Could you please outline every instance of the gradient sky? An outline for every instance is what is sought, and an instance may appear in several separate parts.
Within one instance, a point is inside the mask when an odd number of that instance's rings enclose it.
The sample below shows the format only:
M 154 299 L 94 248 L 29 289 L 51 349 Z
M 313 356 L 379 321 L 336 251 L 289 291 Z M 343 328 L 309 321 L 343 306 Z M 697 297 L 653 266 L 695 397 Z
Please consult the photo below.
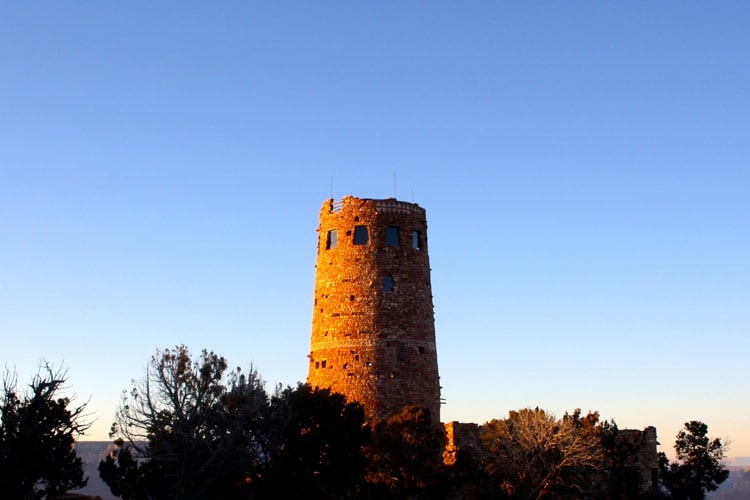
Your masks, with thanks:
M 580 406 L 633 429 L 655 424 L 665 452 L 686 420 L 705 420 L 711 435 L 733 440 L 729 455 L 750 455 L 750 62 L 750 2 L 158 2 L 0 2 L 0 360 L 27 382 L 42 359 L 68 368 L 70 389 L 98 418 L 87 439 L 105 440 L 121 391 L 142 374 L 154 350 L 186 343 L 196 354 L 204 347 L 226 356 L 231 365 L 256 366 L 270 387 L 305 379 L 309 346 L 318 209 L 332 195 L 413 200 L 427 209 L 438 350 L 444 404 L 442 419 L 483 422 L 523 407 L 544 407 L 559 416 Z

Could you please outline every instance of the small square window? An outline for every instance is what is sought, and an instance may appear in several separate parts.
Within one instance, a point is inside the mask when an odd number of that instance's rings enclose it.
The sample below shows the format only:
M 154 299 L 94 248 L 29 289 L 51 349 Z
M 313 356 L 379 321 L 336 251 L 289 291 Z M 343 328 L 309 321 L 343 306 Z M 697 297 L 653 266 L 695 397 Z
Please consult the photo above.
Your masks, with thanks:
M 395 226 L 387 226 L 386 231 L 386 244 L 389 246 L 399 246 L 400 244 L 399 227 Z
M 396 345 L 396 357 L 397 361 L 404 361 L 405 357 L 405 350 L 404 345 L 400 343 Z
M 412 238 L 413 248 L 416 249 L 421 249 L 422 245 L 421 239 L 421 235 L 420 231 L 416 230 L 415 229 L 412 233 Z
M 367 226 L 355 226 L 354 237 L 354 245 L 365 245 L 368 243 L 369 239 L 368 233 Z
M 337 232 L 334 228 L 334 230 L 329 230 L 327 234 L 326 245 L 326 249 L 331 249 L 336 248 L 337 244 Z
M 382 282 L 383 287 L 383 291 L 388 292 L 392 292 L 394 289 L 394 281 L 392 276 L 388 275 L 383 277 Z

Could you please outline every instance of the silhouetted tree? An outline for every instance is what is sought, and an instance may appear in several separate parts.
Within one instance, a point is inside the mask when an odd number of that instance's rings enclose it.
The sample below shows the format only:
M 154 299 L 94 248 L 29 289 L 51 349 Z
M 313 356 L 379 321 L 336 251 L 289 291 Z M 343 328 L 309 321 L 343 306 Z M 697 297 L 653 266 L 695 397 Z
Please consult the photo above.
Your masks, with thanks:
M 100 465 L 100 475 L 114 493 L 125 498 L 230 498 L 248 493 L 257 483 L 259 471 L 268 460 L 269 435 L 268 398 L 263 382 L 252 368 L 246 375 L 238 369 L 227 374 L 227 361 L 217 354 L 203 350 L 199 360 L 194 363 L 186 346 L 178 346 L 172 350 L 159 351 L 154 355 L 143 379 L 134 381 L 131 391 L 123 395 L 111 434 L 117 447 Z
M 145 459 L 137 459 L 133 456 L 139 452 L 122 439 L 118 437 L 115 441 L 116 448 L 101 461 L 98 467 L 100 476 L 109 487 L 112 494 L 120 498 L 134 500 L 169 498 L 169 487 L 163 479 L 164 474 L 157 462 Z
M 272 457 L 265 475 L 267 479 L 264 483 L 262 498 L 358 498 L 366 464 L 362 448 L 370 438 L 369 429 L 365 424 L 363 408 L 357 403 L 347 403 L 345 396 L 326 389 L 313 388 L 305 384 L 300 384 L 295 388 L 288 388 L 276 394 L 272 399 L 272 415 L 278 431 Z
M 33 379 L 27 391 L 19 393 L 15 374 L 5 372 L 0 403 L 0 493 L 4 498 L 23 499 L 32 499 L 63 494 L 70 490 L 84 487 L 87 481 L 84 477 L 82 460 L 75 451 L 74 443 L 91 425 L 85 421 L 85 403 L 78 406 L 71 406 L 71 398 L 59 396 L 67 378 L 67 371 L 54 371 L 50 365 L 45 365 Z
M 448 495 L 446 470 L 443 461 L 442 455 L 446 445 L 446 437 L 444 427 L 438 422 L 433 422 L 428 409 L 416 406 L 407 406 L 398 414 L 386 420 L 374 422 L 371 442 L 366 449 L 370 464 L 366 478 L 370 488 L 369 495 L 379 498 L 441 498 Z
M 665 453 L 659 453 L 659 467 L 662 484 L 669 490 L 673 498 L 681 500 L 685 499 L 698 500 L 705 498 L 706 491 L 713 491 L 717 489 L 719 484 L 726 480 L 729 474 L 722 462 L 725 456 L 725 446 L 719 438 L 711 439 L 707 436 L 708 427 L 705 423 L 698 421 L 685 422 L 685 428 L 677 434 L 675 444 L 677 462 L 670 463 Z

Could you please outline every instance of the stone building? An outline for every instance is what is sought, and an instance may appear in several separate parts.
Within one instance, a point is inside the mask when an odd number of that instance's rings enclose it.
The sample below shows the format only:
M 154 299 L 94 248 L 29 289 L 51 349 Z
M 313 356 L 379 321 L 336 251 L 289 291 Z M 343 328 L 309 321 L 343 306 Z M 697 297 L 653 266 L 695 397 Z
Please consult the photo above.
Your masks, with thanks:
M 417 405 L 429 408 L 434 421 L 439 423 L 440 397 L 425 210 L 416 204 L 390 199 L 364 199 L 348 196 L 337 202 L 331 199 L 324 202 L 320 212 L 311 342 L 307 382 L 312 386 L 328 388 L 362 404 L 368 418 L 386 418 L 399 412 L 404 405 Z
M 426 212 L 416 204 L 390 199 L 364 199 L 348 196 L 338 201 L 326 200 L 320 209 L 312 327 L 307 382 L 314 387 L 328 388 L 362 404 L 368 419 L 383 419 L 399 413 L 405 405 L 418 405 L 429 409 L 435 423 L 440 422 L 440 393 L 428 248 Z M 623 467 L 637 469 L 642 476 L 641 491 L 646 492 L 655 487 L 656 459 L 656 430 L 651 427 L 643 430 L 621 430 L 616 444 L 625 459 Z M 459 453 L 481 454 L 480 434 L 482 426 L 475 423 L 444 423 L 448 443 L 443 457 L 446 464 L 455 465 Z

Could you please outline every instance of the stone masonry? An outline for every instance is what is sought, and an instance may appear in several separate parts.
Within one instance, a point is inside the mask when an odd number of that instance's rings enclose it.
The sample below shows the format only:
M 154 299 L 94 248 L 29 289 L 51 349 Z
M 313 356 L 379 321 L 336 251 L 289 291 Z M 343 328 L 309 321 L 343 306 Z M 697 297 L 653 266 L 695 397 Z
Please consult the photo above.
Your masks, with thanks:
M 386 418 L 398 412 L 406 405 L 417 405 L 429 408 L 434 422 L 439 422 L 440 394 L 428 252 L 426 214 L 417 204 L 388 199 L 364 199 L 348 196 L 337 202 L 331 199 L 325 201 L 319 215 L 318 243 L 311 342 L 307 383 L 347 395 L 348 400 L 362 403 L 368 418 Z
M 390 199 L 364 199 L 348 196 L 337 202 L 331 199 L 325 201 L 320 211 L 312 328 L 307 381 L 313 387 L 329 388 L 363 405 L 368 419 L 383 419 L 399 413 L 405 405 L 418 405 L 429 409 L 435 423 L 440 422 L 440 389 L 438 372 L 425 210 L 416 204 Z M 655 486 L 657 431 L 650 427 L 643 430 L 621 430 L 616 446 L 628 448 L 626 467 L 638 468 L 643 478 L 642 493 Z M 450 422 L 444 425 L 449 440 L 443 457 L 447 464 L 454 464 L 460 451 L 471 454 L 481 453 L 480 435 L 482 426 L 472 423 Z

